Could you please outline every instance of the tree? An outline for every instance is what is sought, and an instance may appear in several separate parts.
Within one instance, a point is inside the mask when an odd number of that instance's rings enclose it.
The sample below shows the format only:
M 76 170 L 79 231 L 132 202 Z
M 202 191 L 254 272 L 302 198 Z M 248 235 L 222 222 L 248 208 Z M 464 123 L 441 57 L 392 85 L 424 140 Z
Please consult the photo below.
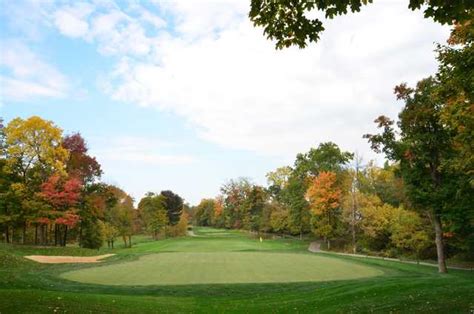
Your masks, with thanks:
M 271 212 L 270 220 L 270 224 L 273 231 L 277 233 L 284 233 L 288 231 L 288 211 L 282 208 L 275 208 L 275 210 Z
M 132 197 L 119 188 L 111 185 L 107 187 L 113 194 L 116 200 L 114 207 L 110 208 L 108 213 L 106 213 L 107 221 L 111 223 L 118 231 L 118 234 L 122 237 L 125 247 L 132 247 L 132 236 L 134 232 L 134 223 L 135 209 L 133 205 L 133 201 Z
M 142 215 L 147 231 L 151 232 L 155 241 L 158 237 L 158 233 L 169 223 L 166 207 L 165 209 L 165 197 L 162 195 L 157 195 L 149 191 L 140 201 L 138 205 L 138 209 L 142 214 Z
M 202 226 L 212 226 L 215 218 L 215 213 L 214 213 L 216 205 L 214 199 L 202 199 L 195 209 L 195 220 L 197 225 Z
M 231 180 L 222 186 L 220 190 L 222 195 L 223 205 L 223 215 L 224 223 L 225 227 L 230 228 L 234 228 L 239 229 L 243 227 L 243 220 L 248 208 L 245 208 L 244 205 L 245 200 L 249 193 L 252 187 L 252 184 L 249 179 L 245 178 L 239 178 L 235 180 Z
M 324 13 L 325 17 L 331 19 L 339 15 L 344 15 L 350 12 L 359 12 L 363 6 L 372 2 L 372 0 L 334 0 L 324 1 L 302 0 L 281 0 L 277 1 L 267 0 L 251 0 L 251 5 L 249 15 L 250 19 L 255 26 L 262 26 L 268 39 L 276 40 L 276 49 L 286 48 L 294 45 L 300 48 L 306 47 L 308 43 L 318 41 L 324 29 L 322 21 L 318 18 L 309 18 L 306 14 L 312 11 L 320 11 Z M 409 0 L 408 7 L 412 10 L 416 10 L 423 9 L 426 18 L 432 18 L 436 21 L 442 24 L 452 24 L 453 21 L 462 22 L 469 19 L 473 9 L 474 5 L 471 1 L 467 0 L 453 1 L 437 1 Z
M 222 196 L 219 196 L 215 198 L 214 205 L 214 214 L 213 218 L 212 225 L 218 227 L 224 227 L 225 223 L 225 217 L 223 213 L 224 212 L 224 208 L 223 204 L 224 202 Z
M 445 104 L 438 94 L 439 82 L 432 78 L 428 78 L 419 82 L 415 90 L 403 84 L 395 88 L 396 98 L 404 101 L 405 105 L 400 114 L 398 125 L 400 133 L 396 134 L 393 121 L 383 116 L 379 117 L 376 122 L 383 130 L 381 134 L 364 136 L 371 142 L 373 150 L 380 152 L 384 152 L 388 158 L 400 163 L 400 172 L 405 184 L 408 198 L 416 209 L 427 212 L 431 219 L 434 227 L 439 269 L 440 272 L 447 272 L 443 234 L 446 222 L 459 215 L 459 211 L 467 213 L 472 209 L 461 205 L 470 203 L 464 200 L 470 198 L 472 205 L 472 194 L 458 193 L 465 190 L 470 178 L 467 174 L 455 171 L 449 166 L 456 155 L 452 131 L 443 122 L 441 117 Z M 458 200 L 459 195 L 464 195 L 464 199 Z
M 55 172 L 65 174 L 65 162 L 68 157 L 68 152 L 61 144 L 61 138 L 62 130 L 54 125 L 53 122 L 44 120 L 37 116 L 33 116 L 25 120 L 18 118 L 12 120 L 4 129 L 6 141 L 7 166 L 9 170 L 19 173 L 24 183 L 28 185 L 31 181 L 35 180 L 42 182 L 50 175 Z
M 373 251 L 381 251 L 387 249 L 390 244 L 390 234 L 391 236 L 390 226 L 395 208 L 388 204 L 383 203 L 377 195 L 360 193 L 358 194 L 360 220 L 358 226 L 362 234 L 360 237 L 363 246 Z
M 292 167 L 287 166 L 283 167 L 280 167 L 273 171 L 266 174 L 269 192 L 272 197 L 278 200 L 280 196 L 281 192 L 286 186 L 293 171 Z
M 243 205 L 243 227 L 248 230 L 255 231 L 260 231 L 262 223 L 262 215 L 266 206 L 267 198 L 267 194 L 262 186 L 253 185 L 246 196 Z
M 466 172 L 472 176 L 474 173 L 474 154 L 473 150 L 474 136 L 472 130 L 474 127 L 474 118 L 472 106 L 474 98 L 474 77 L 472 74 L 474 66 L 474 13 L 472 13 L 470 19 L 465 22 L 456 24 L 448 40 L 448 45 L 438 45 L 437 49 L 439 65 L 438 71 L 436 77 L 439 82 L 439 91 L 440 97 L 444 99 L 446 106 L 443 107 L 441 118 L 445 125 L 455 133 L 454 140 L 455 148 L 458 153 L 450 166 Z M 474 186 L 474 180 L 470 183 Z
M 6 157 L 6 137 L 4 128 L 5 128 L 4 124 L 2 123 L 4 122 L 3 118 L 0 117 L 0 157 L 1 159 L 5 159 Z
M 336 173 L 323 171 L 316 177 L 312 181 L 306 193 L 306 197 L 309 201 L 310 207 L 314 220 L 315 234 L 323 237 L 327 243 L 328 250 L 330 248 L 330 241 L 337 233 L 337 227 L 339 220 L 339 215 L 338 211 L 340 208 L 341 197 L 342 191 L 336 186 Z
M 104 234 L 104 228 L 102 220 L 95 220 L 83 226 L 83 233 L 84 233 L 81 244 L 83 247 L 93 249 L 98 249 L 102 246 L 105 235 Z
M 99 221 L 99 223 L 101 227 L 102 231 L 103 237 L 107 242 L 108 249 L 109 248 L 110 248 L 114 249 L 114 245 L 115 239 L 119 234 L 119 233 L 116 227 L 114 227 L 111 223 Z M 97 244 L 100 242 L 96 241 L 98 242 L 92 242 Z
M 75 207 L 78 204 L 80 196 L 81 185 L 79 180 L 75 178 L 62 178 L 58 175 L 52 175 L 46 182 L 42 184 L 40 195 L 51 207 L 50 211 L 46 213 L 48 217 L 37 217 L 40 219 L 45 218 L 50 219 L 54 219 L 55 227 L 55 244 L 59 242 L 63 246 L 65 246 L 67 241 L 68 228 L 73 228 L 79 220 L 79 216 Z M 63 226 L 63 236 L 58 238 L 60 226 Z
M 164 204 L 168 214 L 169 224 L 173 225 L 177 224 L 180 218 L 183 208 L 183 199 L 178 195 L 169 190 L 165 190 L 167 191 L 162 191 L 160 194 L 165 197 L 164 202 Z
M 391 241 L 397 248 L 414 254 L 418 261 L 420 257 L 420 252 L 429 246 L 430 240 L 428 233 L 425 229 L 425 225 L 424 222 L 418 214 L 412 211 L 405 210 L 402 208 L 397 208 L 393 213 L 390 224 L 391 236 Z
M 317 176 L 322 171 L 329 171 L 337 173 L 341 172 L 346 164 L 347 165 L 353 157 L 353 153 L 341 151 L 339 147 L 334 142 L 321 143 L 317 148 L 312 148 L 306 153 L 297 155 L 294 168 L 297 174 L 305 176 Z
M 84 183 L 92 183 L 95 179 L 100 178 L 102 171 L 100 165 L 95 158 L 88 155 L 87 153 L 88 149 L 85 141 L 79 133 L 75 133 L 64 137 L 62 141 L 62 147 L 66 149 L 69 152 L 69 156 L 66 162 L 66 170 L 69 176 L 78 178 Z
M 287 186 L 282 190 L 281 197 L 281 202 L 288 210 L 288 221 L 287 223 L 288 231 L 293 234 L 299 234 L 301 239 L 304 232 L 308 232 L 310 228 L 310 217 L 308 209 L 309 205 L 305 198 L 305 194 L 307 189 L 307 184 L 306 177 L 293 173 L 288 182 Z

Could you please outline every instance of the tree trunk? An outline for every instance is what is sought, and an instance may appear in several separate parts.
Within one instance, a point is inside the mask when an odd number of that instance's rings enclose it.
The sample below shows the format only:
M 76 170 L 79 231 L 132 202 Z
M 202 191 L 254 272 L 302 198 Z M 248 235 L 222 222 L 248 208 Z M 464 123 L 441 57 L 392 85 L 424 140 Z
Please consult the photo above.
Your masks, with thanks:
M 37 245 L 38 243 L 38 225 L 39 224 L 35 223 L 35 235 L 34 244 Z
M 131 249 L 132 245 L 132 236 L 131 235 L 127 236 L 129 237 L 129 246 Z
M 79 247 L 82 247 L 82 236 L 83 238 L 82 231 L 82 220 L 80 221 L 79 232 Z
M 329 252 L 330 248 L 330 240 L 328 237 L 327 242 L 327 249 Z
M 7 225 L 5 225 L 5 239 L 6 243 L 10 243 L 9 230 L 9 226 Z
M 53 239 L 54 229 L 55 224 L 53 225 L 54 224 L 50 224 L 49 227 L 48 245 L 52 244 Z
M 127 239 L 125 235 L 122 236 L 123 239 L 125 248 L 129 247 L 128 246 L 127 243 Z
M 445 260 L 444 247 L 442 229 L 441 219 L 440 219 L 439 215 L 435 214 L 434 213 L 432 218 L 435 231 L 435 240 L 437 252 L 438 266 L 438 271 L 441 273 L 447 273 L 446 261 Z
M 68 227 L 67 225 L 63 226 L 65 227 L 64 231 L 63 246 L 66 246 L 67 241 L 67 237 Z
M 22 244 L 25 244 L 26 240 L 26 232 L 27 224 L 25 220 L 23 223 L 22 238 Z
M 10 242 L 11 243 L 13 244 L 14 242 L 15 231 L 15 227 L 13 226 L 12 226 Z
M 58 226 L 59 225 L 55 224 L 54 231 L 54 245 L 57 246 L 58 244 Z
M 357 249 L 356 244 L 356 231 L 355 227 L 356 219 L 355 215 L 357 206 L 356 201 L 356 197 L 355 193 L 356 193 L 353 189 L 352 194 L 352 199 L 351 226 L 352 240 L 353 254 L 356 254 Z
M 48 245 L 48 225 L 44 225 L 44 234 L 45 232 L 44 239 L 45 243 L 43 244 Z
M 114 249 L 114 241 L 112 238 L 111 243 L 111 248 Z
M 39 244 L 42 245 L 44 244 L 44 226 L 42 223 L 40 226 L 40 233 L 39 231 L 40 235 Z

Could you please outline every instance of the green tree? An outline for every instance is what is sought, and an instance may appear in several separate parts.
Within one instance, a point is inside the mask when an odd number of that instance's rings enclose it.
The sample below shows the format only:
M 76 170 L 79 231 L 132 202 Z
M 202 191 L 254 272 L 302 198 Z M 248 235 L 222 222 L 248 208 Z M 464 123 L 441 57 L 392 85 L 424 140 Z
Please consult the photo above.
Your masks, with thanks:
M 401 175 L 404 181 L 407 194 L 414 208 L 428 213 L 432 221 L 435 233 L 435 240 L 437 251 L 439 272 L 447 272 L 445 260 L 445 248 L 443 234 L 447 225 L 454 217 L 459 218 L 461 213 L 472 215 L 472 206 L 465 207 L 464 204 L 472 203 L 472 193 L 468 194 L 463 193 L 469 185 L 469 176 L 465 173 L 455 171 L 449 166 L 456 155 L 456 151 L 454 147 L 454 135 L 450 129 L 446 127 L 441 118 L 445 104 L 438 94 L 439 82 L 432 78 L 428 78 L 419 82 L 415 90 L 403 84 L 395 88 L 397 98 L 404 101 L 405 105 L 400 114 L 398 125 L 400 133 L 396 134 L 393 121 L 383 116 L 379 117 L 376 121 L 383 130 L 381 134 L 364 136 L 372 143 L 372 148 L 378 152 L 383 151 L 390 160 L 399 162 Z
M 394 246 L 403 251 L 414 254 L 418 261 L 420 257 L 420 253 L 430 245 L 430 237 L 425 227 L 425 223 L 421 217 L 416 213 L 412 211 L 405 210 L 402 208 L 398 208 L 393 212 L 390 224 L 391 236 L 391 241 Z
M 147 230 L 153 234 L 153 239 L 157 240 L 159 232 L 169 223 L 166 207 L 165 209 L 165 197 L 162 195 L 158 195 L 151 192 L 148 192 L 140 201 L 138 205 L 138 209 L 141 213 Z
M 344 15 L 350 12 L 359 12 L 363 6 L 372 2 L 372 0 L 329 0 L 325 1 L 303 0 L 251 0 L 249 16 L 255 26 L 262 26 L 268 39 L 276 40 L 276 48 L 280 49 L 292 46 L 298 46 L 300 49 L 306 47 L 308 43 L 318 41 L 324 29 L 322 21 L 318 18 L 311 18 L 306 15 L 312 11 L 319 11 L 323 13 L 325 17 L 331 19 L 339 15 Z M 408 8 L 415 10 L 423 9 L 425 18 L 432 18 L 436 21 L 443 24 L 452 24 L 453 21 L 462 22 L 469 19 L 474 7 L 473 2 L 469 0 L 449 1 L 440 1 L 408 0 Z
M 253 185 L 248 192 L 245 198 L 243 205 L 243 227 L 248 230 L 255 231 L 260 231 L 261 228 L 264 209 L 265 209 L 268 197 L 266 192 L 264 188 L 257 185 Z
M 132 247 L 132 236 L 134 232 L 134 225 L 135 209 L 133 205 L 133 201 L 132 197 L 119 188 L 111 185 L 107 187 L 113 194 L 117 201 L 113 207 L 109 211 L 106 215 L 108 217 L 107 221 L 108 221 L 118 230 L 118 234 L 122 237 L 125 247 Z
M 99 249 L 102 245 L 105 237 L 104 232 L 104 227 L 102 221 L 96 220 L 84 225 L 83 230 L 82 246 L 86 248 L 95 249 Z
M 214 214 L 216 204 L 214 199 L 202 199 L 195 209 L 195 217 L 194 217 L 197 225 L 202 226 L 212 226 L 215 218 L 215 212 Z
M 169 190 L 165 190 L 167 191 L 162 191 L 160 194 L 165 198 L 164 200 L 164 204 L 168 214 L 169 224 L 173 225 L 177 224 L 181 216 L 182 211 L 183 209 L 183 205 L 184 203 L 182 198 L 177 194 L 176 194 Z

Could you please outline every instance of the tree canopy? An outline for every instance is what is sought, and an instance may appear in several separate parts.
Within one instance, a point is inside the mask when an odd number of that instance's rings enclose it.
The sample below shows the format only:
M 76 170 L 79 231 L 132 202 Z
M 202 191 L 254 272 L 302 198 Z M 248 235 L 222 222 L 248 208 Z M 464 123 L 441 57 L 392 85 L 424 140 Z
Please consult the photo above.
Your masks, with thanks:
M 353 12 L 359 12 L 363 7 L 373 2 L 372 0 L 333 0 L 325 1 L 303 0 L 251 0 L 249 16 L 254 25 L 263 27 L 264 33 L 268 39 L 275 40 L 277 49 L 281 49 L 293 46 L 303 48 L 312 42 L 317 42 L 320 38 L 320 34 L 325 30 L 321 18 L 311 18 L 306 15 L 312 11 L 319 11 L 328 19 L 332 19 L 340 15 L 344 15 Z M 444 24 L 462 23 L 470 18 L 474 7 L 474 3 L 470 0 L 448 1 L 442 1 L 408 0 L 408 8 L 412 10 L 423 10 L 425 18 L 432 18 L 437 22 Z

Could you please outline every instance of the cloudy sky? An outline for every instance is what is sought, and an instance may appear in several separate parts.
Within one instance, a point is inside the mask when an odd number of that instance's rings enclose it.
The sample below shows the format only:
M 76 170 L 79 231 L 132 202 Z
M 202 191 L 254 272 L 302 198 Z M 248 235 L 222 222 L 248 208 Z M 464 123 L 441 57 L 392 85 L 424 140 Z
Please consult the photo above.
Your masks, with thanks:
M 400 82 L 412 83 L 435 72 L 434 42 L 445 42 L 449 30 L 406 8 L 409 1 L 377 1 L 360 12 L 325 22 L 326 29 L 320 42 L 304 50 L 294 49 L 276 51 L 273 43 L 262 37 L 262 29 L 254 28 L 248 20 L 249 1 L 95 1 L 87 2 L 0 0 L 0 114 L 7 122 L 13 118 L 37 115 L 53 121 L 67 133 L 79 132 L 86 138 L 91 152 L 103 166 L 105 181 L 121 187 L 138 199 L 146 192 L 172 189 L 191 203 L 216 195 L 221 184 L 231 178 L 246 176 L 258 183 L 265 183 L 265 173 L 278 167 L 292 163 L 296 154 L 325 141 L 333 141 L 344 149 L 358 152 L 367 160 L 376 158 L 361 135 L 374 131 L 373 119 L 381 114 L 395 117 L 401 106 L 393 97 L 393 87 Z

